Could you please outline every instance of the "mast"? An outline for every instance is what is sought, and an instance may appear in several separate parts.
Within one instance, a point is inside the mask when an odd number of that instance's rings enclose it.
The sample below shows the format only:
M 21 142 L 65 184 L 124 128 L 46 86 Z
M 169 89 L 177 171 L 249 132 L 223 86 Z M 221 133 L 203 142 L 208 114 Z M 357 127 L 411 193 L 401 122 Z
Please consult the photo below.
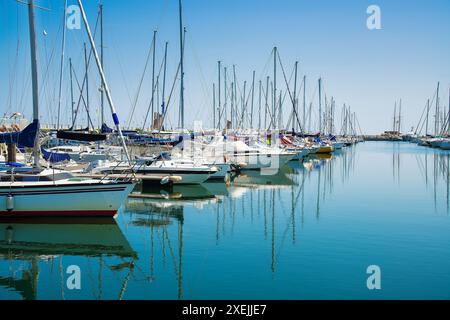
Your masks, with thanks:
M 221 61 L 218 61 L 218 123 L 217 127 L 220 131 L 221 115 Z
M 297 100 L 296 95 L 297 81 L 297 77 L 298 61 L 295 62 L 294 80 L 294 84 L 293 99 L 292 104 L 293 102 L 293 106 L 292 125 L 292 129 L 294 132 L 295 123 L 296 125 L 295 118 L 297 116 L 296 103 Z
M 90 111 L 89 104 L 89 91 L 88 72 L 88 60 L 86 43 L 84 43 L 84 51 L 85 69 L 86 88 L 86 102 L 87 120 L 87 125 L 88 131 L 90 126 L 89 117 L 89 109 Z
M 400 98 L 399 107 L 398 122 L 398 131 L 400 134 L 401 130 L 401 113 L 402 101 Z
M 438 135 L 439 129 L 439 88 L 440 84 L 438 81 L 437 85 L 436 96 L 436 103 L 435 120 L 435 135 Z
M 277 49 L 276 45 L 273 50 L 274 52 L 274 71 L 273 90 L 273 115 L 272 113 L 273 119 L 273 125 L 275 129 L 276 121 L 276 107 L 277 103 L 276 102 L 277 98 L 276 91 L 276 68 Z
M 99 3 L 100 17 L 100 59 L 103 70 L 104 68 L 104 56 L 103 27 L 103 4 Z M 104 120 L 104 89 L 102 84 L 101 89 L 101 124 L 102 126 L 105 121 Z
M 226 73 L 227 69 L 228 68 L 224 67 L 224 127 L 226 130 L 227 122 L 227 71 Z
M 268 106 L 268 102 L 269 84 L 269 76 L 266 77 L 266 82 L 265 99 L 265 108 L 264 125 L 264 129 L 267 130 L 267 118 Z
M 320 77 L 318 81 L 319 95 L 319 134 L 321 133 L 322 129 L 322 125 L 321 102 L 322 98 L 321 100 L 321 83 L 322 81 Z
M 233 65 L 233 76 L 234 94 L 234 111 L 232 110 L 233 112 L 231 121 L 232 120 L 233 123 L 233 119 L 234 120 L 234 123 L 233 128 L 236 128 L 236 119 L 234 119 L 236 116 L 238 106 L 237 99 L 237 91 L 236 74 L 235 65 Z
M 73 84 L 73 72 L 72 61 L 70 57 L 69 59 L 70 79 L 70 84 L 71 102 L 71 121 L 73 124 L 74 116 L 74 107 L 75 103 L 74 101 Z
M 158 31 L 154 30 L 153 37 L 153 43 L 152 62 L 152 86 L 151 105 L 151 126 L 149 127 L 153 128 L 154 124 L 154 103 L 155 83 L 155 62 L 156 36 L 157 32 Z
M 394 108 L 394 114 L 393 127 L 393 131 L 396 131 L 396 103 L 395 101 Z
M 59 83 L 58 104 L 57 125 L 56 129 L 58 130 L 60 127 L 60 112 L 61 108 L 62 92 L 62 87 L 64 64 L 65 41 L 65 37 L 66 27 L 65 23 L 66 15 L 67 0 L 65 0 L 64 4 L 63 17 L 63 23 L 62 44 L 61 54 L 60 69 Z
M 304 75 L 303 78 L 303 128 L 305 128 L 306 124 L 306 75 Z
M 447 133 L 450 134 L 450 86 L 449 89 L 449 98 L 448 105 L 449 111 L 448 109 L 447 124 Z
M 244 82 L 243 91 L 243 95 L 241 98 L 241 120 L 239 126 L 242 130 L 243 128 L 244 121 L 244 117 L 246 110 L 246 86 L 247 82 L 245 80 Z
M 252 92 L 251 103 L 250 120 L 250 129 L 253 129 L 253 118 L 254 100 L 254 93 L 255 75 L 255 71 L 253 71 L 252 82 Z
M 28 0 L 29 29 L 30 39 L 31 61 L 32 83 L 33 109 L 33 121 L 39 122 L 39 99 L 38 77 L 37 62 L 38 64 L 37 53 L 37 43 L 35 25 L 34 0 Z M 39 161 L 39 123 L 38 124 L 38 132 L 35 139 L 34 143 L 33 154 L 34 162 L 34 166 L 40 168 Z
M 429 135 L 428 134 L 428 130 L 429 116 L 430 103 L 430 99 L 427 99 L 427 105 L 426 109 L 427 107 L 426 120 L 426 127 L 425 136 Z
M 165 44 L 164 59 L 163 81 L 162 90 L 162 97 L 161 112 L 161 116 L 163 116 L 165 112 L 165 88 L 166 78 L 167 60 L 167 56 L 168 42 L 166 40 Z M 161 123 L 161 127 L 163 127 L 163 123 Z M 162 118 L 162 122 L 164 119 L 165 118 Z
M 262 82 L 263 81 L 259 80 L 259 90 L 258 113 L 258 133 L 261 129 L 261 110 L 262 94 Z
M 182 12 L 182 0 L 179 0 L 179 27 L 180 55 L 180 71 L 181 75 L 180 86 L 180 124 L 181 128 L 184 128 L 184 66 L 183 62 L 184 58 L 184 46 L 183 39 L 184 31 L 183 33 Z
M 120 137 L 124 151 L 126 155 L 128 161 L 131 165 L 131 159 L 129 155 L 128 150 L 120 126 L 119 120 L 112 98 L 101 63 L 98 54 L 93 37 L 92 36 L 90 28 L 87 19 L 81 0 L 78 0 L 78 2 L 82 16 L 90 42 L 94 55 L 96 62 L 102 81 L 111 111 L 113 120 Z
M 215 129 L 215 113 L 216 115 L 215 110 L 215 83 L 213 83 L 213 129 Z

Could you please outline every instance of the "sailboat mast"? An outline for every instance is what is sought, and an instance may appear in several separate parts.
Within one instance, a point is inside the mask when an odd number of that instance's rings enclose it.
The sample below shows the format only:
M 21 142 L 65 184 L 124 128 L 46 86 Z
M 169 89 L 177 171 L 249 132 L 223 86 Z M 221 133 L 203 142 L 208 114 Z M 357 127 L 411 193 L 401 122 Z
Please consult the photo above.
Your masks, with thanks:
M 276 85 L 276 68 L 277 62 L 276 64 L 277 52 L 277 47 L 275 46 L 273 50 L 274 58 L 274 71 L 273 90 L 273 111 L 272 115 L 273 119 L 272 122 L 275 129 L 276 123 L 276 113 L 277 103 L 277 99 L 276 90 L 277 92 Z
M 268 103 L 269 84 L 269 76 L 266 77 L 266 82 L 265 99 L 265 106 L 264 111 L 265 109 L 264 122 L 264 129 L 267 130 L 267 115 L 269 106 Z
M 104 70 L 104 52 L 103 23 L 103 4 L 99 4 L 100 18 L 100 58 L 102 67 Z M 104 89 L 102 84 L 101 89 L 101 126 L 105 122 L 104 117 Z
M 74 106 L 75 102 L 74 101 L 73 84 L 73 72 L 72 61 L 70 57 L 69 59 L 70 79 L 70 84 L 71 102 L 71 121 L 73 124 L 74 116 Z
M 37 53 L 37 43 L 35 25 L 34 0 L 29 0 L 28 3 L 29 27 L 30 40 L 31 58 L 32 85 L 33 109 L 33 121 L 39 121 L 39 90 L 38 86 Z M 39 168 L 39 133 L 37 133 L 34 143 L 33 154 L 34 162 L 34 166 Z M 38 126 L 39 129 L 39 123 Z
M 252 80 L 252 90 L 251 103 L 250 120 L 250 128 L 253 129 L 253 119 L 254 101 L 254 97 L 255 79 L 255 71 L 253 71 Z
M 221 61 L 218 61 L 218 123 L 217 127 L 220 131 L 221 115 Z
M 215 108 L 216 110 L 215 103 L 215 99 L 216 101 L 215 96 L 215 83 L 213 83 L 213 129 L 215 129 L 215 114 L 216 116 Z
M 227 69 L 228 68 L 224 67 L 224 127 L 226 130 L 227 120 Z
M 164 59 L 163 82 L 162 91 L 162 100 L 161 111 L 161 115 L 163 116 L 165 112 L 165 89 L 166 77 L 167 61 L 167 57 L 168 43 L 166 40 L 165 44 Z M 163 125 L 163 123 L 161 123 L 161 128 Z
M 87 121 L 87 125 L 88 131 L 90 126 L 89 117 L 89 109 L 90 111 L 89 104 L 89 90 L 88 71 L 88 60 L 86 43 L 84 43 L 84 51 L 85 69 L 86 88 L 86 103 Z
M 64 64 L 65 41 L 66 26 L 65 25 L 66 14 L 67 0 L 65 0 L 64 4 L 63 17 L 63 23 L 62 44 L 61 54 L 60 69 L 59 83 L 58 104 L 57 125 L 56 129 L 58 130 L 60 127 L 60 112 L 61 108 L 62 92 L 62 87 Z
M 182 18 L 182 0 L 179 0 L 179 29 L 180 53 L 180 71 L 181 75 L 180 86 L 180 124 L 181 128 L 184 128 L 184 62 L 183 64 L 184 56 L 184 50 L 183 35 L 184 37 Z
M 304 75 L 303 78 L 303 128 L 307 127 L 306 126 L 306 75 Z
M 297 98 L 296 94 L 297 84 L 297 75 L 298 65 L 298 61 L 296 61 L 295 64 L 295 70 L 294 81 L 293 100 L 293 105 L 292 124 L 292 129 L 294 132 L 294 128 L 296 124 L 295 120 L 297 115 L 296 104 Z
M 155 65 L 156 41 L 156 37 L 157 31 L 155 30 L 153 34 L 153 43 L 152 62 L 152 86 L 151 105 L 151 128 L 155 127 L 154 126 L 154 103 L 155 83 Z
M 122 144 L 125 153 L 128 161 L 131 165 L 131 159 L 129 155 L 128 150 L 120 126 L 119 120 L 112 98 L 106 79 L 95 44 L 87 19 L 81 0 L 78 0 L 78 2 L 82 16 L 86 29 L 88 36 L 94 55 L 99 72 L 102 80 L 103 86 L 105 90 L 106 96 L 111 110 L 112 116 L 116 129 L 119 134 Z
M 234 128 L 236 128 L 236 124 L 237 122 L 236 117 L 238 108 L 237 91 L 236 74 L 235 65 L 233 65 L 233 76 L 234 94 L 234 110 L 232 115 L 231 118 L 232 124 L 234 119 L 233 129 Z
M 426 121 L 426 125 L 425 136 L 429 135 L 428 134 L 428 130 L 429 118 L 430 100 L 430 99 L 427 99 L 427 106 Z
M 394 112 L 393 127 L 393 131 L 396 131 L 396 103 L 395 101 L 394 108 Z
M 259 90 L 258 107 L 258 132 L 260 132 L 261 128 L 261 112 L 262 94 L 262 82 L 263 81 L 259 80 Z
M 322 80 L 320 77 L 318 81 L 319 95 L 319 133 L 321 133 L 322 129 L 322 119 L 321 102 L 321 96 L 322 92 L 321 91 Z
M 436 96 L 436 102 L 435 119 L 435 135 L 438 135 L 439 129 L 439 88 L 440 84 L 438 81 L 437 85 Z

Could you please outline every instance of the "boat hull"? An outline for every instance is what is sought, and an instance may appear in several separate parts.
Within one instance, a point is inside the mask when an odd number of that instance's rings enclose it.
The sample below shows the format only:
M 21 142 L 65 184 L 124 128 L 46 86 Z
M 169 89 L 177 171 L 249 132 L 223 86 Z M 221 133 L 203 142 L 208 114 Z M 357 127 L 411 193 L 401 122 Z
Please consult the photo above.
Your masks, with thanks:
M 180 171 L 173 170 L 169 171 L 157 170 L 148 170 L 142 169 L 144 170 L 137 170 L 136 173 L 145 175 L 147 174 L 151 175 L 152 174 L 156 175 L 177 176 L 182 178 L 179 180 L 175 180 L 172 182 L 174 185 L 195 184 L 200 184 L 208 180 L 212 172 L 206 171 L 199 171 L 197 172 L 193 171 L 193 172 L 178 170 Z
M 22 217 L 88 217 L 113 217 L 116 213 L 134 187 L 134 184 L 130 182 L 121 182 L 117 183 L 95 183 L 72 185 L 53 185 L 45 184 L 38 186 L 18 186 L 10 188 L 6 186 L 0 187 L 0 217 L 9 217 L 13 216 Z
M 444 150 L 450 150 L 450 141 L 442 141 L 439 145 L 440 148 Z
M 331 146 L 321 146 L 317 151 L 316 153 L 319 154 L 327 153 L 331 153 L 333 151 L 333 147 Z

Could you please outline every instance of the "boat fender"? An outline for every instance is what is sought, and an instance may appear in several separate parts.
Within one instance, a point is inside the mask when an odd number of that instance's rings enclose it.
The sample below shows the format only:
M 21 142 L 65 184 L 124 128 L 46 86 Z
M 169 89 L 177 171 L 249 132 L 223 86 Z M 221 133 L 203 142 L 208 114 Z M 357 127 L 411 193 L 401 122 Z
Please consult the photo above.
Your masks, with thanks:
M 8 194 L 6 198 L 6 207 L 7 211 L 12 211 L 14 208 L 14 197 L 10 194 Z
M 163 186 L 164 185 L 170 182 L 170 177 L 168 176 L 166 176 L 162 178 L 160 182 Z

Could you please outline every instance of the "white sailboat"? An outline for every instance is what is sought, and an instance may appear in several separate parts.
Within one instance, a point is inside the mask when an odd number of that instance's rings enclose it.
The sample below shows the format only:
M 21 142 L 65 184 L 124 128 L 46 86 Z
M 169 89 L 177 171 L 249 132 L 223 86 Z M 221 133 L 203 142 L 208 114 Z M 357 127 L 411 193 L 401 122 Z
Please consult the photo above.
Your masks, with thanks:
M 27 147 L 33 147 L 34 166 L 25 170 L 16 171 L 14 167 L 2 172 L 0 176 L 0 217 L 30 216 L 34 217 L 49 216 L 114 216 L 134 186 L 132 181 L 116 181 L 105 179 L 100 180 L 75 178 L 67 171 L 41 168 L 39 162 L 39 107 L 37 65 L 37 43 L 35 29 L 34 0 L 28 0 L 28 5 L 30 36 L 32 81 L 33 101 L 33 123 L 23 130 L 19 132 L 0 134 L 0 142 L 14 144 L 19 143 Z M 118 121 L 104 76 L 93 41 L 81 1 L 78 2 L 83 15 L 83 19 L 87 29 L 106 91 L 116 125 L 120 133 Z

